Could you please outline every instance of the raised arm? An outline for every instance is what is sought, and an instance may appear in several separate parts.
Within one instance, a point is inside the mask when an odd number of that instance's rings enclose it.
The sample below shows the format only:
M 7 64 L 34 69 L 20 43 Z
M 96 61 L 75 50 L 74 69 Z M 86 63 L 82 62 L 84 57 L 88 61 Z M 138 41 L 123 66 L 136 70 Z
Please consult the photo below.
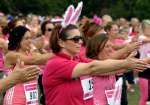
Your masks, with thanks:
M 123 48 L 118 50 L 111 54 L 112 55 L 108 58 L 114 59 L 117 59 L 126 58 L 129 54 L 137 49 L 138 49 L 141 44 L 140 42 L 134 42 L 129 44 L 128 44 Z
M 95 61 L 88 63 L 81 63 L 77 64 L 77 65 L 74 69 L 72 75 L 73 79 L 74 77 L 78 77 L 82 75 L 99 75 L 105 73 L 107 73 L 115 71 L 119 71 L 121 69 L 127 69 L 131 68 L 129 69 L 144 70 L 146 67 L 147 69 L 148 64 L 143 62 L 143 61 L 137 59 L 127 58 L 129 59 L 121 60 L 110 60 L 112 59 L 101 61 Z
M 19 54 L 21 53 L 10 51 L 12 52 L 8 52 L 5 57 L 5 61 L 6 67 L 8 65 L 12 65 L 16 64 L 18 58 L 22 59 L 20 60 L 23 61 L 25 65 L 32 65 L 45 64 L 46 63 L 48 59 L 49 59 L 54 55 L 51 53 L 47 53 L 43 54 L 37 53 L 32 54 L 32 56 L 30 56 L 23 54 Z
M 29 81 L 36 78 L 39 72 L 39 68 L 38 68 L 35 66 L 29 66 L 25 68 L 20 68 L 16 67 L 13 72 L 9 75 L 7 75 L 9 76 L 5 78 L 0 80 L 0 93 L 2 93 L 6 91 L 8 89 L 19 83 L 21 83 Z

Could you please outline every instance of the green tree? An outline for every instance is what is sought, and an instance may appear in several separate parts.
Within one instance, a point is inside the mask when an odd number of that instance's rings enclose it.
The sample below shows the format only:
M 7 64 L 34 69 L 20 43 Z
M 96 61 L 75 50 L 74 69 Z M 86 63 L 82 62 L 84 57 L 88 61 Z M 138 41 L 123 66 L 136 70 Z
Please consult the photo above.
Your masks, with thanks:
M 149 3 L 150 5 L 150 0 L 82 0 L 84 3 L 83 12 L 82 10 L 82 15 L 85 15 L 89 17 L 93 16 L 95 14 L 101 16 L 105 14 L 109 14 L 115 18 L 121 17 L 125 17 L 129 19 L 132 17 L 137 17 L 141 19 L 150 17 L 150 8 Z M 43 15 L 62 15 L 67 7 L 71 4 L 72 4 L 75 6 L 77 6 L 77 2 L 82 1 L 80 0 L 0 0 L 0 10 L 7 14 L 9 13 L 14 14 L 14 13 L 16 14 L 22 12 L 20 13 L 26 14 L 31 13 Z
M 135 15 L 136 16 L 140 18 L 141 19 L 147 19 L 145 18 L 149 19 L 148 18 L 150 19 L 150 0 L 137 0 L 136 4 L 135 2 L 135 8 L 134 6 L 133 12 Z

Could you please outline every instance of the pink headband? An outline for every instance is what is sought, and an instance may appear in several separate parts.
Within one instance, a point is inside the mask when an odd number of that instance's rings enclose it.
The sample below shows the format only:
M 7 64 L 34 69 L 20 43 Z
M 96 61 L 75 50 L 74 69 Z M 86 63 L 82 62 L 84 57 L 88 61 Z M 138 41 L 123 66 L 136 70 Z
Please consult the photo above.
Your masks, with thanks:
M 96 15 L 95 14 L 92 20 L 95 24 L 100 25 L 102 24 L 102 19 L 100 18 Z

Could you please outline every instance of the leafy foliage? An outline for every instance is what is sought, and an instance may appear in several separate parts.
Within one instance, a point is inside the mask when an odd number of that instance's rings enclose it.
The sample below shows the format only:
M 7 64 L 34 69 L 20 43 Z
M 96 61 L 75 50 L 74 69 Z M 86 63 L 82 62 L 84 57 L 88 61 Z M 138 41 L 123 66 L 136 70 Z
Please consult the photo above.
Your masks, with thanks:
M 115 18 L 122 17 L 130 18 L 133 17 L 137 17 L 141 19 L 150 17 L 150 0 L 82 0 L 84 2 L 83 12 L 82 15 L 91 16 L 92 16 L 95 14 L 99 15 L 101 16 L 105 14 L 109 14 Z M 31 13 L 43 15 L 62 15 L 62 14 L 69 4 L 74 4 L 76 7 L 77 3 L 77 2 L 82 1 L 80 0 L 0 0 L 0 10 L 5 13 L 7 13 L 16 14 L 22 12 L 20 13 L 26 14 Z

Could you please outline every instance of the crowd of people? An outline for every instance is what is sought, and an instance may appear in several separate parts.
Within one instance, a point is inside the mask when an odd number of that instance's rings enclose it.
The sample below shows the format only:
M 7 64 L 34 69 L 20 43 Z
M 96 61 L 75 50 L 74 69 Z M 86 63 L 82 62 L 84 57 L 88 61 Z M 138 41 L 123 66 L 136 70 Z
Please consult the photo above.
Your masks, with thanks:
M 101 18 L 95 15 L 92 19 L 85 16 L 83 16 L 80 20 L 72 18 L 68 24 L 63 17 L 55 17 L 47 16 L 43 17 L 35 15 L 21 16 L 13 16 L 1 14 L 0 19 L 0 73 L 1 79 L 0 81 L 1 105 L 109 105 L 128 105 L 128 101 L 127 96 L 128 92 L 134 92 L 133 84 L 136 83 L 140 86 L 140 96 L 139 105 L 146 105 L 146 102 L 150 100 L 150 33 L 150 20 L 147 19 L 140 20 L 134 16 L 130 21 L 122 17 L 114 21 L 111 16 L 107 15 L 102 16 Z M 73 19 L 77 21 L 70 23 Z

